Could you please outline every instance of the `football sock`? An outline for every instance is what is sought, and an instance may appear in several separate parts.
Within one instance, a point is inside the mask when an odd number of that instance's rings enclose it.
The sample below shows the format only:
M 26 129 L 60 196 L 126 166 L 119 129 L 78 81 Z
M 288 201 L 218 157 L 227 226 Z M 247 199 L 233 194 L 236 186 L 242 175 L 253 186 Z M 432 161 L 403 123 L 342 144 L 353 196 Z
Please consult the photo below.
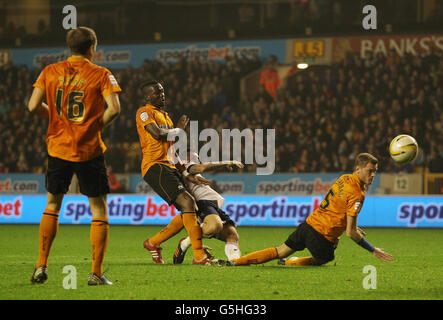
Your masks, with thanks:
M 303 257 L 305 258 L 289 259 L 285 261 L 285 265 L 290 266 L 296 265 L 298 266 L 302 266 L 311 265 L 312 261 L 312 257 Z
M 191 242 L 189 236 L 185 238 L 180 244 L 181 249 L 184 251 L 185 251 L 191 246 Z
M 105 220 L 93 219 L 91 223 L 90 236 L 90 240 L 92 247 L 92 268 L 91 272 L 95 273 L 97 276 L 102 277 L 102 266 L 108 242 L 109 238 L 109 226 L 108 221 Z
M 48 259 L 51 247 L 54 240 L 56 236 L 58 229 L 58 220 L 59 212 L 55 210 L 45 209 L 41 219 L 39 230 L 39 255 L 36 267 L 38 268 L 42 265 L 48 266 Z
M 264 263 L 274 259 L 278 257 L 277 249 L 275 248 L 270 248 L 250 253 L 237 259 L 233 259 L 232 261 L 234 261 L 236 265 L 240 265 L 257 264 Z
M 193 251 L 194 261 L 200 261 L 205 258 L 206 253 L 203 249 L 202 240 L 202 232 L 199 224 L 198 224 L 195 212 L 182 212 L 183 222 L 185 228 L 189 236 Z
M 169 224 L 165 227 L 158 233 L 154 236 L 149 239 L 149 241 L 151 245 L 156 247 L 160 246 L 161 243 L 167 240 L 175 235 L 182 230 L 182 229 L 184 225 L 182 217 L 182 215 L 177 215 L 171 220 Z
M 241 254 L 240 250 L 237 244 L 235 243 L 226 243 L 225 248 L 225 253 L 228 259 L 228 260 L 232 260 L 240 258 Z

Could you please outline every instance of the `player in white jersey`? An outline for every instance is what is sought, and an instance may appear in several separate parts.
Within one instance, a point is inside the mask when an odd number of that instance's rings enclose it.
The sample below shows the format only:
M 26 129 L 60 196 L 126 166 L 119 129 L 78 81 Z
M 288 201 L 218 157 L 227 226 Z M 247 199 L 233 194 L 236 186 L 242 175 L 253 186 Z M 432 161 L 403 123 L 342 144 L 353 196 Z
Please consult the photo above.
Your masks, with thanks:
M 203 237 L 208 238 L 216 238 L 222 241 L 226 242 L 225 247 L 225 253 L 229 260 L 235 257 L 240 257 L 241 253 L 239 247 L 239 238 L 235 223 L 230 218 L 222 209 L 225 202 L 224 198 L 207 184 L 195 184 L 191 182 L 186 182 L 188 188 L 195 199 L 198 207 L 197 217 L 201 227 Z M 202 179 L 201 173 L 225 167 L 231 170 L 234 166 L 239 168 L 243 168 L 243 164 L 238 161 L 225 161 L 219 162 L 201 163 L 196 153 L 188 153 L 189 162 L 184 163 L 186 173 L 193 174 Z M 187 250 L 191 245 L 189 237 L 180 240 L 177 249 L 174 254 L 173 259 L 173 264 L 182 264 Z

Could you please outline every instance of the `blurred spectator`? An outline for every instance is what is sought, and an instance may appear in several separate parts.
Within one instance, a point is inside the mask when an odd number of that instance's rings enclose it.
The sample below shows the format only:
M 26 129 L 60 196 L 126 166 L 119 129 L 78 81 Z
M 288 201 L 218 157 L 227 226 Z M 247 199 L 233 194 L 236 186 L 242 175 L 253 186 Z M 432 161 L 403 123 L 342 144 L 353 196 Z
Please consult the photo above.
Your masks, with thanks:
M 334 65 L 298 71 L 293 77 L 294 81 L 280 86 L 272 98 L 261 85 L 257 97 L 239 97 L 238 84 L 243 76 L 262 67 L 259 58 L 233 56 L 226 59 L 225 63 L 179 59 L 177 63 L 168 63 L 146 60 L 141 67 L 112 70 L 124 91 L 121 96 L 122 106 L 121 116 L 102 133 L 108 149 L 104 157 L 115 173 L 140 173 L 141 154 L 134 119 L 136 110 L 145 103 L 138 86 L 141 81 L 150 78 L 160 79 L 164 84 L 169 113 L 175 122 L 181 114 L 187 114 L 191 120 L 199 120 L 199 131 L 208 128 L 220 129 L 271 128 L 276 129 L 276 172 L 347 172 L 352 170 L 354 156 L 360 152 L 370 152 L 379 158 L 379 172 L 409 171 L 424 165 L 431 172 L 442 172 L 443 147 L 443 92 L 441 85 L 443 78 L 443 60 L 440 52 L 435 51 L 419 57 L 404 56 L 399 59 L 393 56 L 371 55 L 364 59 L 357 54 L 347 54 L 342 61 Z M 0 172 L 44 172 L 46 155 L 45 134 L 46 119 L 31 115 L 26 108 L 32 85 L 40 71 L 8 65 L 0 67 Z M 391 160 L 388 151 L 389 142 L 401 132 L 415 136 L 423 156 L 410 166 L 398 165 Z M 243 172 L 254 172 L 254 165 L 247 165 Z M 230 80 L 237 84 L 230 85 Z
M 108 176 L 109 180 L 109 184 L 111 193 L 123 193 L 127 192 L 127 191 L 124 186 L 123 186 L 115 175 L 112 170 L 112 167 L 108 166 L 107 171 Z
M 260 75 L 260 83 L 265 89 L 268 94 L 269 94 L 274 100 L 277 94 L 277 90 L 281 84 L 280 77 L 277 69 L 278 65 L 276 56 L 271 55 L 268 62 L 266 64 Z

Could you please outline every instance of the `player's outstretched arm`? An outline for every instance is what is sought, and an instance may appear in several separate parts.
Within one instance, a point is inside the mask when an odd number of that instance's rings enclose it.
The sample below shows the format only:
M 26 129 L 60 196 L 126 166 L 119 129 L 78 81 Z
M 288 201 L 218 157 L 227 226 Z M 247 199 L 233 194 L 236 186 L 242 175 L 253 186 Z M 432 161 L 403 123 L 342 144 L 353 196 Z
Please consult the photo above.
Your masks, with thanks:
M 47 104 L 43 102 L 44 96 L 45 96 L 45 92 L 41 88 L 35 87 L 33 91 L 30 99 L 28 103 L 28 109 L 30 112 L 34 112 L 44 117 L 49 117 L 49 109 Z
M 363 236 L 365 233 L 364 231 L 357 227 L 357 217 L 353 216 L 347 215 L 347 221 L 346 234 L 359 245 L 370 252 L 376 257 L 382 260 L 387 261 L 391 261 L 393 256 L 383 251 L 383 249 L 373 247 Z
M 112 93 L 104 97 L 108 107 L 107 108 L 104 113 L 102 119 L 103 127 L 105 127 L 111 123 L 117 118 L 121 111 L 121 108 L 118 94 L 116 93 Z
M 231 171 L 233 167 L 242 168 L 245 166 L 242 163 L 238 161 L 233 160 L 231 161 L 212 162 L 200 164 L 194 164 L 188 168 L 188 172 L 192 174 L 197 174 L 201 173 L 215 170 L 221 168 L 226 168 Z
M 195 174 L 191 174 L 186 170 L 186 166 L 183 163 L 178 154 L 177 152 L 175 155 L 177 162 L 175 165 L 178 170 L 182 175 L 184 179 L 194 184 L 200 185 L 201 184 L 206 185 L 210 185 L 211 181 L 206 179 L 202 176 L 199 174 L 193 175 Z

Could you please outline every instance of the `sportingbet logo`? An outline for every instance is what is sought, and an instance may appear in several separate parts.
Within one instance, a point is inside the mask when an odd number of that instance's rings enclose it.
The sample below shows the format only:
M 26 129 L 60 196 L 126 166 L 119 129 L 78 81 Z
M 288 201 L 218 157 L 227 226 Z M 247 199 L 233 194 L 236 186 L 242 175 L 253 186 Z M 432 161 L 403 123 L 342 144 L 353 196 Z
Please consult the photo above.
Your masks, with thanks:
M 108 215 L 110 220 L 116 222 L 121 221 L 126 223 L 128 220 L 133 224 L 141 224 L 143 220 L 156 219 L 164 219 L 168 221 L 178 213 L 174 206 L 170 206 L 163 202 L 159 203 L 155 203 L 152 197 L 147 197 L 145 202 L 126 201 L 121 197 L 110 197 L 108 200 Z M 88 202 L 77 202 L 71 201 L 66 204 L 63 213 L 65 218 L 71 219 L 73 223 L 80 223 L 83 219 L 88 222 L 90 221 L 92 214 Z
M 261 220 L 265 222 L 274 221 L 293 221 L 294 225 L 303 222 L 307 217 L 311 213 L 317 209 L 322 199 L 320 198 L 313 198 L 312 203 L 295 203 L 287 202 L 287 198 L 277 198 L 270 202 L 261 203 L 255 202 L 242 203 L 240 202 L 227 204 L 225 210 L 234 222 L 241 224 L 242 220 L 254 220 L 257 224 Z
M 298 195 L 323 194 L 327 192 L 335 182 L 335 178 L 330 181 L 324 181 L 318 178 L 313 181 L 302 181 L 298 178 L 294 178 L 288 181 L 268 181 L 258 182 L 256 190 L 257 194 L 273 195 L 274 194 L 287 195 L 285 194 Z
M 38 185 L 39 187 L 38 181 L 12 181 L 9 178 L 5 180 L 0 180 L 0 192 L 11 193 L 36 193 L 38 190 Z
M 21 198 L 17 198 L 12 201 L 10 201 L 0 202 L 0 216 L 2 216 L 6 218 L 18 218 L 21 216 L 22 210 L 22 205 L 23 203 Z
M 409 226 L 415 226 L 422 221 L 439 223 L 443 222 L 443 204 L 420 204 L 414 203 L 416 204 L 402 204 L 399 209 L 397 219 L 402 222 L 407 222 Z

